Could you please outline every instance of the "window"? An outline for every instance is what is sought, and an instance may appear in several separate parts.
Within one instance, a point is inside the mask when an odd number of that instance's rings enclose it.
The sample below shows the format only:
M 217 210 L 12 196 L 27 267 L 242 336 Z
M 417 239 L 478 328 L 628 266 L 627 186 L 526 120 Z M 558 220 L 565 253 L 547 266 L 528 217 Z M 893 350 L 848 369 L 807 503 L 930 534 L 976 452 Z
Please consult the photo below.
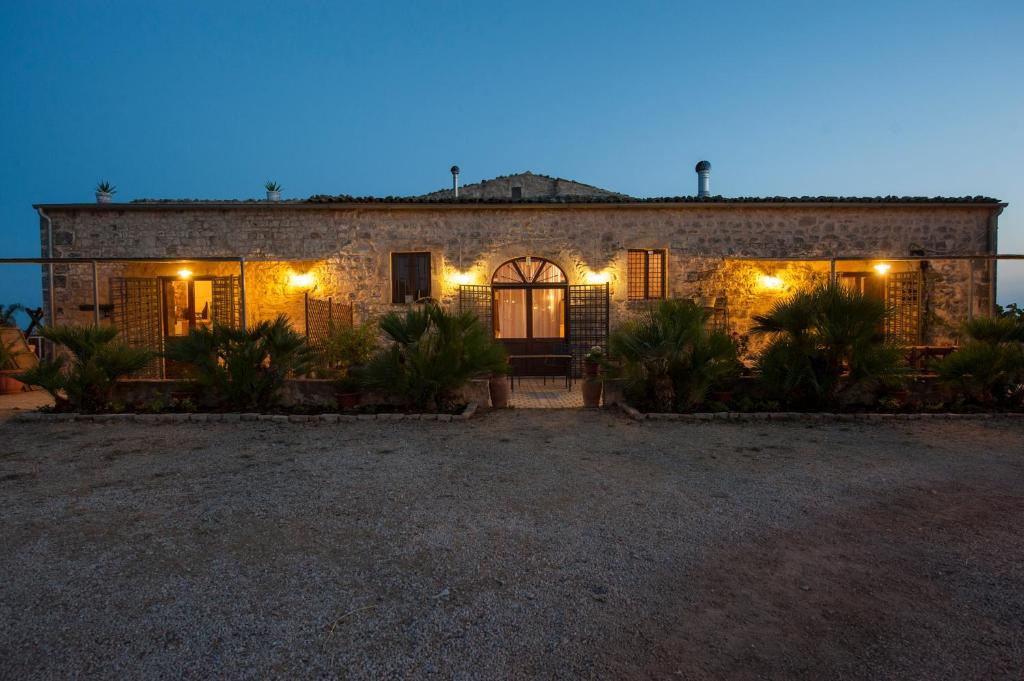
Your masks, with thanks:
M 511 199 L 522 199 L 522 186 L 513 186 L 511 189 Z
M 392 302 L 396 304 L 407 303 L 413 303 L 420 299 L 430 297 L 430 288 L 431 268 L 430 253 L 392 253 Z
M 665 297 L 666 259 L 666 252 L 662 250 L 629 250 L 628 255 L 627 267 L 628 271 L 628 296 L 629 300 L 659 299 Z

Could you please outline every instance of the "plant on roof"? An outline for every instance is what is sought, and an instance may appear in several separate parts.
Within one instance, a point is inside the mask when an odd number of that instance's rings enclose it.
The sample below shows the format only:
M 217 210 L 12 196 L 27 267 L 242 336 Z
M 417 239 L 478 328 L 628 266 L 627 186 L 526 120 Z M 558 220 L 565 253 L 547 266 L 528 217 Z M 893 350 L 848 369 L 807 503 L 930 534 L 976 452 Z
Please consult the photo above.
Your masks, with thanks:
M 664 300 L 640 317 L 624 322 L 610 335 L 609 342 L 610 370 L 612 375 L 624 379 L 626 394 L 639 405 L 650 405 L 662 412 L 691 409 L 705 401 L 712 386 L 723 390 L 738 375 L 741 368 L 733 340 L 725 333 L 706 329 L 707 311 L 690 301 Z
M 16 303 L 5 305 L 0 305 L 0 326 L 5 327 L 17 327 L 17 321 L 15 316 L 17 312 L 25 310 L 25 308 L 22 304 Z
M 95 190 L 98 193 L 109 194 L 113 194 L 117 193 L 116 187 L 109 182 L 104 180 L 98 183 Z
M 451 409 L 456 406 L 458 392 L 469 380 L 507 372 L 507 356 L 503 347 L 494 341 L 475 315 L 469 312 L 452 313 L 433 303 L 427 303 L 420 309 L 410 309 L 402 316 L 392 313 L 380 319 L 380 328 L 391 341 L 391 345 L 373 356 L 359 377 L 365 387 L 398 399 L 406 406 L 419 410 Z
M 167 358 L 185 364 L 191 377 L 200 385 L 199 400 L 208 406 L 246 410 L 250 409 L 265 410 L 274 406 L 278 401 L 285 379 L 294 375 L 307 375 L 312 368 L 316 357 L 304 338 L 292 328 L 286 316 L 282 314 L 272 321 L 264 320 L 247 329 L 235 328 L 215 323 L 212 328 L 196 328 L 184 337 L 169 345 L 164 353 Z
M 267 181 L 264 186 L 267 191 L 273 192 L 277 192 L 281 191 L 282 187 L 278 182 L 274 181 Z
M 974 319 L 964 324 L 961 330 L 967 340 L 954 352 L 934 364 L 933 368 L 944 382 L 960 391 L 968 400 L 991 405 L 1007 405 L 1019 403 L 1024 399 L 1024 318 L 1009 316 Z
M 777 399 L 798 406 L 834 405 L 844 392 L 867 389 L 893 379 L 898 373 L 900 354 L 898 347 L 887 343 L 881 330 L 887 313 L 883 302 L 833 283 L 825 283 L 778 303 L 765 315 L 757 315 L 751 332 L 770 336 L 770 343 L 758 359 L 762 382 Z
M 41 360 L 38 365 L 16 376 L 17 381 L 41 387 L 52 396 L 58 410 L 73 410 L 87 412 L 101 411 L 109 408 L 112 391 L 117 380 L 142 369 L 155 357 L 154 353 L 115 342 L 118 331 L 114 326 L 93 327 L 54 326 L 41 329 L 41 335 L 63 347 L 67 352 L 52 359 Z

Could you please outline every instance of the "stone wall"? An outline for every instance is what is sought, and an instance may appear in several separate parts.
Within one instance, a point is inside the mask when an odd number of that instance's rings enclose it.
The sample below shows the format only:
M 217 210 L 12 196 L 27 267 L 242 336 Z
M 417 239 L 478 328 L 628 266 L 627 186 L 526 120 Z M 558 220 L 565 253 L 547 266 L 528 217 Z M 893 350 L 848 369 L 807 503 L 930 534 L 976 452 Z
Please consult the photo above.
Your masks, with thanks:
M 941 256 L 987 252 L 989 215 L 998 208 L 991 205 L 790 204 L 662 205 L 579 204 L 558 205 L 276 204 L 177 204 L 46 207 L 54 227 L 57 257 L 135 257 L 246 256 L 249 319 L 267 318 L 281 311 L 301 320 L 301 293 L 288 284 L 288 271 L 315 273 L 315 295 L 353 303 L 357 321 L 402 308 L 390 303 L 390 253 L 406 251 L 431 251 L 433 296 L 448 305 L 456 301 L 459 282 L 485 284 L 502 261 L 529 254 L 559 262 L 574 285 L 601 277 L 611 282 L 613 323 L 646 307 L 626 299 L 626 255 L 629 248 L 668 249 L 667 289 L 670 297 L 723 296 L 729 299 L 731 329 L 742 333 L 750 317 L 776 300 L 753 285 L 764 264 L 740 259 L 759 258 L 784 271 L 790 286 L 815 278 L 827 264 L 785 263 L 792 258 L 839 255 L 873 259 L 916 254 L 936 255 L 926 271 L 930 341 L 939 341 L 967 315 L 967 261 L 943 261 Z M 77 305 L 92 302 L 90 266 L 60 265 L 57 272 L 58 321 L 89 322 L 92 313 L 77 311 Z M 173 273 L 180 265 L 102 266 L 106 276 L 118 273 Z M 990 308 L 987 266 L 979 264 L 975 284 L 975 311 Z M 195 264 L 193 271 L 237 272 L 237 264 Z M 101 303 L 107 300 L 109 285 L 101 280 Z

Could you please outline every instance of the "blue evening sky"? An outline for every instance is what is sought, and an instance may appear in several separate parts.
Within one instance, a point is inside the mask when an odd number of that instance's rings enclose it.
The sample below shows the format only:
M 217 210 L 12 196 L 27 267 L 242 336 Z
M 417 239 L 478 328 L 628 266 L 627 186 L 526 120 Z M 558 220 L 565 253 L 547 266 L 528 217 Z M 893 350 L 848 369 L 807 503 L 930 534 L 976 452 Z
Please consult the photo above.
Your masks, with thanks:
M 1024 2 L 1000 2 L 513 2 L 305 3 L 271 2 L 4 2 L 0 14 L 0 119 L 4 125 L 0 171 L 0 255 L 33 257 L 40 253 L 34 202 L 92 202 L 95 182 L 105 178 L 119 186 L 118 200 L 146 197 L 259 198 L 267 178 L 282 182 L 286 198 L 318 193 L 413 194 L 446 187 L 453 162 L 462 166 L 464 183 L 524 170 L 570 178 L 639 196 L 689 194 L 695 191 L 694 162 L 705 157 L 713 163 L 712 191 L 726 195 L 991 195 L 1011 203 L 1001 218 L 1000 251 L 1024 253 Z M 38 269 L 0 265 L 0 301 L 40 301 Z M 1024 301 L 1024 264 L 1001 267 L 1000 302 Z

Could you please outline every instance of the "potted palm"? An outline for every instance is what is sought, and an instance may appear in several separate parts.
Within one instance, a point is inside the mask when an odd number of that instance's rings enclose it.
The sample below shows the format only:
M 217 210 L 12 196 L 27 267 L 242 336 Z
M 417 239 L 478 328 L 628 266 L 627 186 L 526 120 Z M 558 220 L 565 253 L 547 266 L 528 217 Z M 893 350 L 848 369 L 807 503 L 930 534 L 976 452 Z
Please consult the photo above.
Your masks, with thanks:
M 281 185 L 275 181 L 267 181 L 265 185 L 267 200 L 276 202 L 281 200 Z
M 11 375 L 19 369 L 18 362 L 19 353 L 17 347 L 17 340 L 7 340 L 4 334 L 0 333 L 0 394 L 6 394 L 18 392 L 22 389 L 22 383 L 14 379 Z M 10 304 L 5 306 L 0 306 L 0 328 L 17 329 L 15 313 L 25 308 L 19 304 Z
M 582 387 L 582 392 L 584 407 L 593 408 L 599 407 L 603 386 L 599 372 L 601 363 L 604 358 L 603 349 L 599 346 L 594 346 L 585 354 L 583 365 L 584 373 Z
M 337 379 L 336 394 L 339 409 L 344 411 L 351 410 L 358 406 L 361 398 L 361 389 L 358 377 L 361 367 L 367 363 L 376 351 L 377 345 L 377 334 L 373 325 L 366 323 L 358 325 L 342 325 L 331 322 L 329 326 L 327 335 L 323 343 L 321 358 L 325 374 Z
M 102 204 L 111 203 L 116 192 L 116 187 L 107 181 L 101 181 L 96 185 L 95 192 L 96 202 Z

